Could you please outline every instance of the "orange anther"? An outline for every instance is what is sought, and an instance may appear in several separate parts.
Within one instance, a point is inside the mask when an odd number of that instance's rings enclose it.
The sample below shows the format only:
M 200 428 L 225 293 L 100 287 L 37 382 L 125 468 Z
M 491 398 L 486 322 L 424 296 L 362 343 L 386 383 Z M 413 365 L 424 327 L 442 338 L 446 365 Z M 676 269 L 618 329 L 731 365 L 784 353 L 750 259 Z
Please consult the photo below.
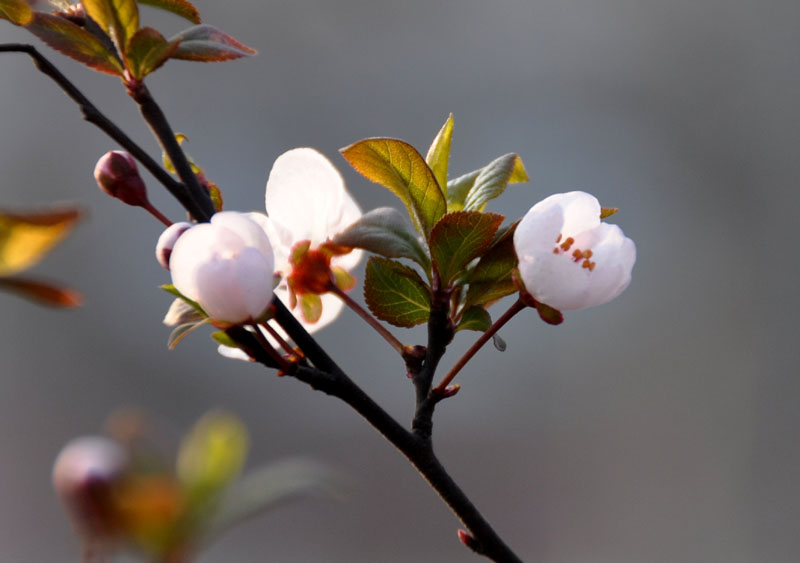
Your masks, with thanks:
M 559 243 L 560 242 L 562 238 L 562 234 L 559 234 L 556 240 L 556 243 Z
M 560 246 L 564 251 L 568 251 L 574 242 L 574 238 L 572 237 L 568 237 Z

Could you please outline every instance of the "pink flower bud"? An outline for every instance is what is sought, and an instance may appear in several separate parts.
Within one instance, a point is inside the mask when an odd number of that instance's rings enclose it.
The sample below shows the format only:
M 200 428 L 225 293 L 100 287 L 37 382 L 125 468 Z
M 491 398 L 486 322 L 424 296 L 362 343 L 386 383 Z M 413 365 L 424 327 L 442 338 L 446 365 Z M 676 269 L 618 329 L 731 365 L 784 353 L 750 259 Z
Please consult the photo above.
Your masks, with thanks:
M 129 153 L 122 151 L 111 151 L 102 156 L 97 162 L 94 172 L 94 177 L 100 188 L 109 195 L 119 199 L 128 205 L 137 206 L 145 206 L 148 202 L 146 188 L 144 183 L 139 174 L 135 160 Z
M 169 271 L 169 263 L 173 248 L 178 239 L 186 230 L 190 229 L 193 225 L 187 222 L 179 222 L 173 224 L 164 231 L 159 237 L 156 248 L 156 257 L 160 265 Z
M 59 454 L 54 465 L 52 476 L 53 486 L 79 532 L 92 537 L 104 537 L 113 534 L 118 524 L 113 504 L 114 488 L 124 476 L 128 466 L 128 454 L 122 447 L 112 440 L 101 437 L 82 437 L 69 442 Z

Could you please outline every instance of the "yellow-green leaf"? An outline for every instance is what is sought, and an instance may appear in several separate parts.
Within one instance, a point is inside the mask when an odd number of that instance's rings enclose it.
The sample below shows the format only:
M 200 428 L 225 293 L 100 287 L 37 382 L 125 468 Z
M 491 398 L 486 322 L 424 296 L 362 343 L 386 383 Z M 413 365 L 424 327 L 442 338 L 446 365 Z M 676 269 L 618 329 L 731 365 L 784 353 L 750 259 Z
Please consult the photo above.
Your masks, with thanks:
M 196 24 L 201 24 L 201 19 L 199 13 L 195 6 L 186 0 L 139 0 L 139 4 L 148 5 L 171 12 Z
M 448 118 L 433 141 L 426 156 L 426 161 L 433 172 L 441 189 L 445 192 L 447 185 L 449 160 L 451 145 L 454 122 L 452 113 L 450 113 Z
M 600 219 L 605 219 L 617 213 L 618 212 L 619 208 L 613 207 L 615 208 L 608 208 L 602 207 L 601 210 Z
M 380 257 L 371 257 L 367 264 L 364 286 L 365 301 L 374 315 L 380 319 L 399 327 L 411 327 L 426 322 L 430 315 L 430 295 L 429 288 L 414 270 L 396 261 Z
M 64 18 L 36 11 L 33 18 L 25 27 L 50 47 L 98 71 L 118 76 L 123 75 L 123 68 L 118 60 L 101 41 L 84 29 Z
M 17 25 L 25 25 L 33 18 L 33 12 L 28 3 L 24 0 L 0 0 L 0 19 L 6 19 Z
M 82 295 L 76 291 L 69 288 L 54 285 L 34 280 L 17 278 L 4 278 L 0 277 L 0 289 L 16 293 L 21 296 L 42 305 L 59 308 L 72 308 L 80 306 L 83 301 Z
M 500 195 L 508 184 L 530 181 L 521 159 L 517 154 L 509 153 L 496 159 L 484 167 L 459 177 L 448 182 L 447 193 L 447 201 L 448 211 L 455 211 L 463 209 L 474 210 L 482 210 L 485 206 L 486 202 Z
M 483 307 L 478 306 L 474 306 L 466 309 L 463 313 L 456 327 L 456 331 L 465 330 L 472 330 L 482 332 L 484 332 L 490 328 L 492 323 L 490 315 Z
M 383 138 L 364 139 L 340 151 L 344 157 L 357 171 L 368 179 L 387 188 L 400 198 L 406 206 L 416 227 L 427 239 L 433 227 L 446 212 L 446 201 L 433 172 L 419 153 L 411 145 L 399 140 Z
M 202 501 L 220 492 L 222 488 L 239 475 L 246 459 L 249 441 L 247 432 L 241 421 L 231 414 L 220 411 L 212 411 L 201 418 L 184 439 L 179 450 L 176 468 L 177 476 L 195 502 Z
M 177 43 L 168 42 L 158 31 L 150 27 L 143 27 L 132 36 L 127 46 L 125 55 L 129 70 L 135 79 L 141 79 L 158 68 L 166 62 L 178 47 Z
M 0 211 L 0 276 L 7 276 L 29 268 L 38 262 L 56 245 L 71 232 L 80 216 L 80 212 L 72 207 L 65 209 L 32 213 L 13 213 Z
M 461 273 L 472 260 L 482 255 L 491 244 L 498 229 L 504 218 L 502 215 L 472 211 L 461 211 L 446 214 L 435 226 L 430 236 L 431 252 L 434 267 L 438 272 L 443 285 L 447 286 Z
M 98 24 L 115 43 L 120 51 L 123 52 L 129 40 L 139 28 L 138 6 L 136 0 L 81 0 L 88 16 Z

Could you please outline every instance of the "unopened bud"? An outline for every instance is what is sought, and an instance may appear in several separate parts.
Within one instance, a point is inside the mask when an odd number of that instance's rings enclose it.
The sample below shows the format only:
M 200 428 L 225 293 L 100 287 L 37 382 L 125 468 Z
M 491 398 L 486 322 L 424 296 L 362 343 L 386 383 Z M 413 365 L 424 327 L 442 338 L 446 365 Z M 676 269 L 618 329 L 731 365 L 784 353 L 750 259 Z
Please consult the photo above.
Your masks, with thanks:
M 94 171 L 94 177 L 101 189 L 109 195 L 119 199 L 128 205 L 137 206 L 147 206 L 148 202 L 145 184 L 139 174 L 135 160 L 129 153 L 122 151 L 111 151 L 99 158 Z
M 114 489 L 124 476 L 128 466 L 128 454 L 122 447 L 112 440 L 101 437 L 84 437 L 73 440 L 63 448 L 55 462 L 52 475 L 53 485 L 78 531 L 88 536 L 97 537 L 112 535 L 118 527 L 118 523 L 113 505 Z
M 169 261 L 175 244 L 180 236 L 186 231 L 193 226 L 190 222 L 179 222 L 173 224 L 165 229 L 158 239 L 156 249 L 156 257 L 160 265 L 169 271 Z

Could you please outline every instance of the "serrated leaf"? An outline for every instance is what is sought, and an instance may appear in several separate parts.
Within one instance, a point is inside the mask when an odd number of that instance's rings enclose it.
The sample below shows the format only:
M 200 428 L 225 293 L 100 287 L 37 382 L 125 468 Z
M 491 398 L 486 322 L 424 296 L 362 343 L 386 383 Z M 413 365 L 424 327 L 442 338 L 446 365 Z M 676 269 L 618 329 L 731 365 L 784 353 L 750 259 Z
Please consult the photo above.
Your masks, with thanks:
M 71 232 L 80 217 L 80 212 L 74 208 L 30 213 L 13 213 L 0 210 L 0 276 L 8 276 L 32 267 Z
M 29 279 L 15 278 L 4 278 L 0 277 L 0 289 L 13 292 L 25 298 L 42 305 L 59 308 L 72 308 L 80 306 L 83 302 L 82 295 L 76 291 L 69 288 L 57 286 L 51 284 Z
M 336 498 L 341 497 L 343 491 L 350 487 L 343 476 L 316 462 L 298 459 L 288 459 L 258 468 L 246 474 L 227 489 L 212 520 L 204 532 L 205 537 L 215 536 L 251 517 L 284 503 L 289 500 L 312 494 Z
M 175 349 L 180 342 L 190 333 L 196 329 L 210 322 L 210 319 L 205 318 L 202 320 L 177 325 L 171 332 L 168 338 L 168 349 L 171 350 Z
M 176 466 L 176 473 L 178 478 L 188 492 L 191 500 L 196 503 L 202 503 L 217 494 L 235 478 L 239 475 L 246 459 L 249 441 L 247 432 L 243 424 L 236 416 L 220 411 L 212 411 L 203 416 L 184 439 L 179 450 Z
M 514 223 L 497 236 L 492 245 L 472 270 L 467 279 L 469 286 L 466 299 L 465 306 L 479 305 L 489 303 L 508 295 L 515 293 L 517 289 L 511 278 L 511 272 L 517 265 L 518 261 L 513 243 L 513 236 L 517 223 Z
M 143 27 L 132 36 L 127 46 L 125 55 L 129 70 L 135 79 L 141 79 L 161 66 L 169 59 L 178 47 L 177 43 L 168 42 L 158 31 L 150 27 Z
M 403 214 L 396 209 L 388 207 L 382 207 L 371 210 L 350 226 L 344 231 L 333 238 L 333 242 L 338 245 L 362 249 L 389 258 L 407 258 L 413 260 L 422 266 L 427 272 L 430 268 L 430 260 L 416 231 Z
M 195 6 L 186 0 L 139 0 L 139 4 L 152 6 L 175 14 L 196 24 L 201 24 L 201 19 L 199 13 Z
M 95 70 L 120 77 L 123 73 L 123 67 L 118 60 L 101 41 L 81 27 L 63 18 L 40 12 L 35 12 L 33 18 L 25 27 L 49 46 L 65 55 L 70 57 Z
M 380 257 L 371 257 L 367 263 L 364 287 L 365 300 L 371 312 L 380 319 L 399 327 L 411 327 L 426 322 L 430 315 L 430 295 L 429 288 L 414 270 L 396 261 Z
M 0 0 L 0 19 L 6 19 L 16 25 L 25 25 L 30 22 L 33 16 L 33 12 L 26 0 Z
M 446 212 L 446 200 L 433 173 L 421 155 L 410 145 L 400 140 L 383 138 L 374 138 L 360 141 L 340 151 L 353 168 L 368 179 L 389 189 L 403 201 L 415 226 L 427 239 L 433 227 Z
M 447 186 L 447 199 L 448 211 L 454 211 L 465 209 L 482 210 L 487 201 L 501 194 L 508 184 L 530 181 L 520 157 L 512 153 L 499 157 L 484 167 L 459 177 L 449 182 Z
M 198 303 L 183 295 L 174 285 L 170 284 L 166 284 L 159 286 L 161 289 L 174 296 L 182 300 L 188 304 L 205 317 L 209 317 L 203 309 Z
M 474 306 L 468 308 L 464 311 L 460 320 L 456 327 L 456 331 L 465 330 L 472 330 L 482 332 L 484 332 L 490 328 L 492 324 L 491 316 L 489 314 L 483 307 L 478 306 Z
M 449 160 L 451 145 L 454 122 L 452 113 L 450 113 L 448 118 L 436 136 L 432 143 L 426 156 L 426 161 L 433 172 L 436 179 L 441 189 L 445 192 L 447 185 Z
M 113 40 L 122 54 L 129 40 L 135 33 L 139 26 L 138 6 L 136 0 L 81 0 L 87 15 L 98 24 L 103 31 Z
M 173 54 L 171 58 L 203 62 L 219 62 L 238 59 L 243 57 L 255 55 L 257 51 L 243 44 L 231 36 L 212 26 L 206 24 L 202 24 L 184 30 L 171 38 L 169 42 L 180 42 L 179 46 Z
M 447 286 L 458 276 L 471 261 L 481 255 L 491 244 L 498 228 L 504 219 L 502 215 L 473 211 L 461 211 L 446 214 L 434 228 L 430 236 L 431 252 L 434 267 L 439 274 L 443 285 Z

